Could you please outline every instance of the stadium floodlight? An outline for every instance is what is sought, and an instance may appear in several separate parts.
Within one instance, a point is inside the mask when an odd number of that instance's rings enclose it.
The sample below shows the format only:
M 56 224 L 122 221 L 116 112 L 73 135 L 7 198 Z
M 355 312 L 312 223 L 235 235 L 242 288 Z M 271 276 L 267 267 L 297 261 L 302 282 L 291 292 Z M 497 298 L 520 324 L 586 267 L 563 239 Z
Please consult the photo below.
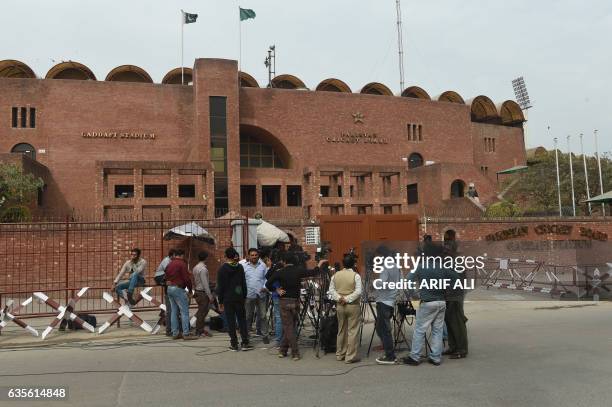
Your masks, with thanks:
M 522 110 L 526 110 L 532 107 L 526 85 L 523 77 L 522 76 L 513 80 L 512 79 L 512 84 L 517 102 Z

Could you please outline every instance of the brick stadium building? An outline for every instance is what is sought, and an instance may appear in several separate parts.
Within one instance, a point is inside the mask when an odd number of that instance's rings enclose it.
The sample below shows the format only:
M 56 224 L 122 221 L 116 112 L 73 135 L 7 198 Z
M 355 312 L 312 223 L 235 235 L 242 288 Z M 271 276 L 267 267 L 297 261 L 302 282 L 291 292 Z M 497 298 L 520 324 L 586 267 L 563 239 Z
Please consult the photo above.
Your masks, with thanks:
M 496 200 L 498 171 L 526 164 L 523 129 L 524 116 L 514 100 L 496 105 L 485 95 L 466 100 L 452 90 L 431 98 L 426 91 L 413 85 L 397 97 L 382 83 L 369 83 L 359 90 L 352 90 L 339 79 L 327 79 L 310 89 L 294 75 L 275 76 L 271 88 L 262 88 L 249 74 L 238 72 L 236 60 L 197 59 L 192 69 L 185 68 L 186 85 L 181 84 L 181 69 L 173 69 L 156 85 L 143 69 L 130 65 L 117 66 L 101 81 L 85 65 L 68 61 L 55 66 L 40 80 L 28 66 L 16 60 L 0 61 L 0 160 L 17 162 L 44 178 L 46 186 L 37 199 L 41 210 L 59 215 L 77 212 L 92 213 L 107 219 L 126 217 L 149 219 L 161 216 L 210 218 L 228 211 L 262 213 L 264 217 L 314 218 L 318 215 L 421 213 L 425 211 L 476 209 L 474 203 L 464 196 L 468 183 L 474 183 L 484 204 Z M 10 157 L 8 152 L 24 155 Z

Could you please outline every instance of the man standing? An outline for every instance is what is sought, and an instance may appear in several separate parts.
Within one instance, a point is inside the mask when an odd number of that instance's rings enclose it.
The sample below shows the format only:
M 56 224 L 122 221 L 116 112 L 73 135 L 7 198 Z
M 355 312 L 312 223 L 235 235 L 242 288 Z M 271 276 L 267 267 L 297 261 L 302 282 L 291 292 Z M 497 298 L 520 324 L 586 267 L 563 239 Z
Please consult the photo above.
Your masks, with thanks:
M 444 351 L 442 355 L 450 355 L 449 359 L 461 359 L 466 357 L 468 352 L 468 343 L 466 323 L 467 319 L 464 313 L 464 297 L 465 293 L 462 288 L 450 288 L 446 290 L 446 307 L 444 319 L 448 333 L 448 350 Z M 449 230 L 445 233 L 444 240 L 444 255 L 453 257 L 457 256 L 457 244 L 454 231 Z M 454 287 L 455 281 L 459 280 L 464 277 L 464 273 L 459 273 L 452 268 L 446 270 L 451 276 L 451 287 Z
M 290 252 L 283 252 L 282 257 L 283 267 L 274 272 L 267 281 L 266 286 L 269 290 L 273 290 L 276 282 L 281 285 L 276 290 L 280 297 L 280 308 L 283 327 L 283 337 L 279 351 L 279 357 L 286 357 L 289 347 L 291 349 L 293 361 L 301 360 L 295 332 L 295 326 L 298 319 L 299 311 L 299 298 L 302 278 L 319 275 L 319 268 L 328 260 L 321 260 L 316 268 L 312 270 L 307 270 L 302 266 L 298 266 L 298 260 L 294 254 Z
M 385 288 L 375 289 L 376 305 L 376 332 L 382 343 L 385 354 L 377 358 L 376 363 L 384 365 L 392 365 L 397 363 L 397 358 L 395 352 L 395 346 L 392 331 L 392 319 L 396 301 L 399 291 L 397 288 L 388 288 L 388 283 L 395 283 L 401 281 L 401 272 L 396 266 L 389 268 L 385 267 L 379 277 Z M 385 246 L 379 246 L 376 251 L 375 256 L 390 257 L 392 252 Z
M 346 255 L 343 259 L 343 268 L 339 271 L 335 273 L 330 282 L 329 292 L 331 299 L 337 302 L 338 333 L 337 337 L 336 356 L 338 361 L 345 360 L 346 364 L 359 362 L 358 343 L 359 324 L 361 319 L 360 299 L 362 291 L 362 284 L 360 276 L 353 269 L 355 262 L 354 256 Z
M 236 332 L 236 320 L 238 320 L 239 329 L 242 342 L 241 347 L 244 352 L 253 349 L 249 342 L 246 320 L 245 303 L 247 288 L 244 270 L 241 264 L 239 264 L 239 254 L 234 248 L 230 247 L 225 250 L 226 261 L 219 269 L 217 273 L 217 293 L 220 311 L 224 312 L 228 327 L 228 332 L 230 336 L 230 351 L 238 351 L 238 342 Z
M 185 291 L 186 287 L 191 294 L 192 286 L 191 276 L 190 276 L 187 265 L 184 259 L 184 250 L 177 250 L 173 259 L 166 268 L 165 273 L 168 296 L 172 307 L 171 324 L 173 339 L 180 339 L 181 337 L 185 340 L 193 340 L 198 337 L 190 335 L 189 308 L 190 295 Z M 180 311 L 181 318 L 182 336 L 179 330 L 178 315 Z
M 196 327 L 195 336 L 206 336 L 211 337 L 212 335 L 206 330 L 204 328 L 205 319 L 209 311 L 209 306 L 214 300 L 209 284 L 209 274 L 205 262 L 208 256 L 208 252 L 202 251 L 198 254 L 199 263 L 193 268 L 192 272 L 194 279 L 194 297 L 198 306 L 198 309 L 196 315 Z
M 154 279 L 157 285 L 163 286 L 164 300 L 166 307 L 165 316 L 166 332 L 166 336 L 172 336 L 171 325 L 171 306 L 167 292 L 167 288 L 165 280 L 165 270 L 168 265 L 174 257 L 176 250 L 172 248 L 170 248 L 167 256 L 163 258 L 155 272 Z
M 131 259 L 125 262 L 120 271 L 114 280 L 113 285 L 119 298 L 123 297 L 122 290 L 127 290 L 127 299 L 130 305 L 135 305 L 136 303 L 133 298 L 133 293 L 136 286 L 143 286 L 145 282 L 145 278 L 144 278 L 147 262 L 141 257 L 141 251 L 138 247 L 131 250 Z M 126 275 L 127 273 L 127 280 L 119 282 Z
M 269 333 L 267 311 L 268 295 L 268 291 L 265 286 L 267 268 L 265 263 L 260 259 L 259 252 L 255 247 L 248 250 L 248 260 L 244 260 L 240 262 L 245 272 L 246 283 L 247 287 L 246 306 L 246 317 L 248 327 L 252 322 L 254 313 L 257 309 L 257 315 L 261 322 L 261 328 L 263 335 L 263 344 L 269 344 Z
M 424 246 L 422 262 L 418 269 L 410 275 L 410 280 L 415 280 L 419 282 L 419 287 L 424 287 L 419 290 L 420 298 L 420 305 L 417 311 L 410 355 L 402 359 L 403 363 L 416 366 L 420 364 L 421 353 L 425 343 L 425 336 L 431 326 L 431 337 L 430 341 L 431 351 L 428 358 L 429 363 L 436 366 L 440 366 L 443 343 L 443 333 L 444 317 L 446 305 L 445 300 L 445 291 L 439 282 L 450 276 L 442 266 L 442 256 L 443 252 L 441 247 L 431 242 L 427 242 Z
M 280 287 L 280 283 L 277 280 L 273 285 L 271 292 L 273 308 L 274 327 L 275 333 L 275 337 L 276 347 L 279 348 L 283 338 L 282 323 L 280 311 L 280 296 L 276 290 Z M 266 280 L 267 282 L 280 266 L 277 264 L 272 264 L 270 257 L 266 257 L 265 262 L 268 269 L 266 273 Z

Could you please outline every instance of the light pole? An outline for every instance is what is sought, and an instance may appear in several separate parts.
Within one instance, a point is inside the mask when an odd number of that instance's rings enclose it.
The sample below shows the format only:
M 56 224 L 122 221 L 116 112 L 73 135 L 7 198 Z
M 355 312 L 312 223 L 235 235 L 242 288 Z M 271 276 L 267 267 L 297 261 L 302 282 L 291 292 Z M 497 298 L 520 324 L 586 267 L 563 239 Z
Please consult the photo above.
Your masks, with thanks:
M 517 102 L 523 111 L 525 118 L 525 122 L 528 122 L 528 110 L 532 107 L 529 96 L 526 86 L 524 78 L 522 76 L 512 80 L 512 84 Z M 524 124 L 524 141 L 527 145 L 527 137 L 528 133 L 527 124 Z
M 559 166 L 558 157 L 558 150 L 557 146 L 558 140 L 555 136 L 554 141 L 555 154 L 556 162 L 556 174 L 557 182 L 558 196 L 559 216 L 562 217 L 561 195 L 560 186 Z M 548 128 L 550 132 L 550 125 Z
M 587 196 L 587 200 L 590 200 L 590 193 L 589 188 L 588 175 L 586 157 L 584 153 L 583 144 L 583 133 L 580 133 L 580 139 L 581 153 L 583 158 L 583 162 L 585 177 L 586 190 Z M 588 207 L 589 215 L 591 215 L 591 204 L 592 203 L 588 202 Z
M 576 214 L 575 197 L 574 187 L 573 168 L 572 155 L 570 143 L 570 135 L 568 135 L 567 138 L 569 160 L 570 170 L 571 193 L 572 199 L 572 203 L 573 215 L 575 218 Z

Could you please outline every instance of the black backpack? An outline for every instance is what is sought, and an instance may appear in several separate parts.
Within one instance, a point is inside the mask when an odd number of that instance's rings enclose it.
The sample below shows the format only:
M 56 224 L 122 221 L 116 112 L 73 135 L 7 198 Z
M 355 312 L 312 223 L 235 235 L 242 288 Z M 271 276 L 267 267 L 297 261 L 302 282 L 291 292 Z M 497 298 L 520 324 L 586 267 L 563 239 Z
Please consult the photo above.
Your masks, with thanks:
M 336 350 L 336 344 L 338 332 L 338 321 L 335 315 L 323 316 L 320 323 L 320 346 L 325 354 L 335 352 Z
M 63 319 L 60 323 L 60 329 L 65 329 L 66 327 L 71 330 L 79 330 L 83 329 L 79 324 L 75 323 L 71 320 Z M 88 323 L 95 329 L 97 325 L 97 320 L 94 315 L 86 314 L 76 314 L 79 318 Z

